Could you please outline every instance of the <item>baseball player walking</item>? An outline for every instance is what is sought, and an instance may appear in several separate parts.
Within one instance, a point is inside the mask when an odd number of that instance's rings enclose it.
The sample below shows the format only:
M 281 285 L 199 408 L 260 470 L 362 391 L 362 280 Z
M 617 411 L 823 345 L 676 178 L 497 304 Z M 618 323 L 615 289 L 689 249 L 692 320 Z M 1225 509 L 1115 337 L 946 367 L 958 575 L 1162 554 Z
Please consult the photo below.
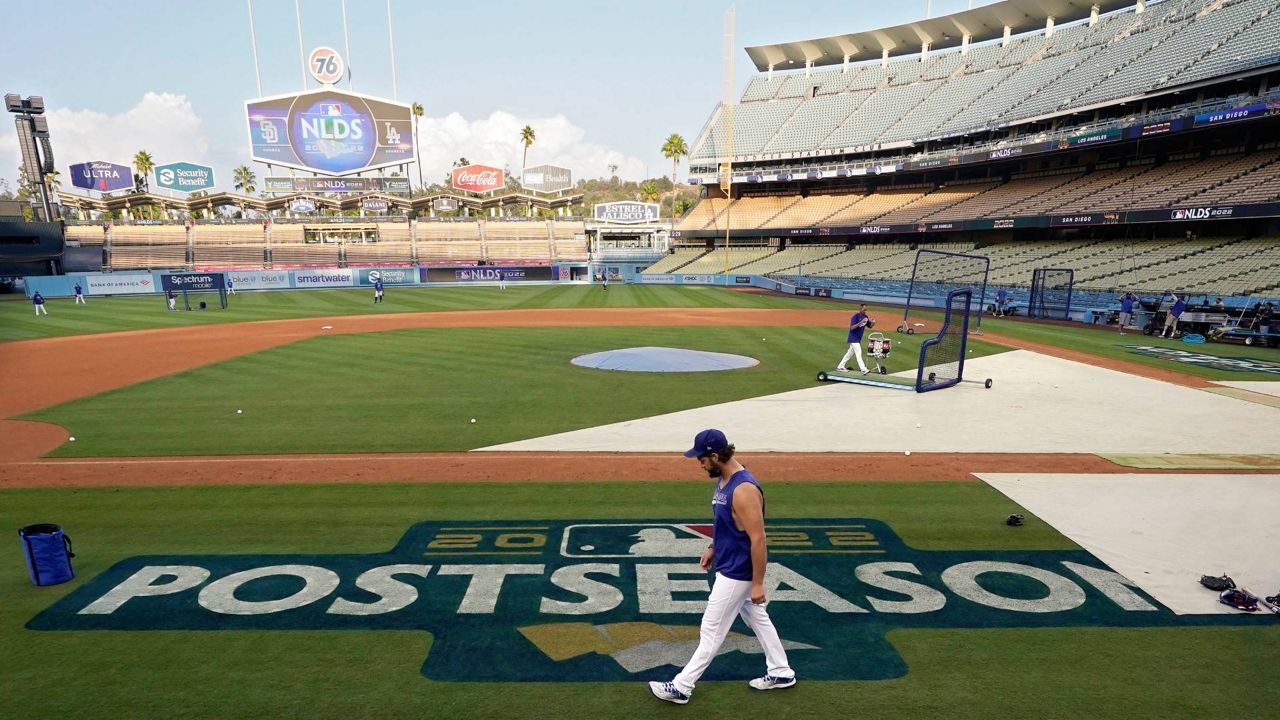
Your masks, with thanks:
M 767 561 L 763 492 L 757 480 L 734 456 L 735 449 L 720 430 L 708 429 L 696 435 L 693 448 L 684 453 L 686 457 L 697 458 L 703 469 L 716 481 L 712 501 L 713 517 L 713 543 L 702 555 L 700 565 L 705 571 L 714 567 L 715 578 L 701 624 L 699 645 L 685 668 L 670 682 L 649 682 L 649 690 L 658 699 L 678 704 L 688 703 L 696 684 L 720 649 L 736 617 L 740 615 L 762 644 L 767 666 L 766 674 L 749 682 L 750 687 L 757 690 L 792 688 L 797 682 L 778 634 L 765 610 L 766 598 L 764 584 Z
M 858 367 L 863 375 L 867 374 L 868 370 L 862 358 L 861 345 L 864 330 L 869 324 L 865 303 L 859 305 L 859 310 L 851 317 L 847 339 L 849 345 L 847 351 L 836 368 L 840 372 L 849 372 L 847 364 L 851 357 L 856 359 Z

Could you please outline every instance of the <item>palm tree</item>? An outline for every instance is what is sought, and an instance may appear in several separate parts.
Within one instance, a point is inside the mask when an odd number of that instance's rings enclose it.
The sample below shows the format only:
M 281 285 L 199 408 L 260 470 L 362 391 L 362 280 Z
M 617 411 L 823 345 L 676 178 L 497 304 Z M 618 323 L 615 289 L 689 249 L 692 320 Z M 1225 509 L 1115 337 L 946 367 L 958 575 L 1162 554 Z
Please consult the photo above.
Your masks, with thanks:
M 535 131 L 527 124 L 520 132 L 520 140 L 524 146 L 522 162 L 522 169 L 521 182 L 524 183 L 524 175 L 527 164 L 527 154 L 529 147 L 533 144 L 536 139 Z
M 256 176 L 252 169 L 245 165 L 241 165 L 233 170 L 233 174 L 234 186 L 236 190 L 240 190 L 248 194 L 255 192 Z
M 146 150 L 139 150 L 135 155 L 133 159 L 133 164 L 139 175 L 141 175 L 145 187 L 147 184 L 147 178 L 149 173 L 154 169 L 155 165 L 151 155 Z
M 689 151 L 686 142 L 680 134 L 672 133 L 662 146 L 662 152 L 665 158 L 672 159 L 673 163 L 672 180 L 673 184 L 677 183 L 678 164 L 681 158 L 688 155 Z
M 673 132 L 662 146 L 663 156 L 672 159 L 673 164 L 672 181 L 673 185 L 672 194 L 672 218 L 674 222 L 676 214 L 675 202 L 678 166 L 681 157 L 689 155 L 689 151 L 683 136 Z
M 643 202 L 651 202 L 656 203 L 659 199 L 661 194 L 656 184 L 653 180 L 645 180 L 640 187 L 640 197 Z
M 418 131 L 419 125 L 419 120 L 424 114 L 424 108 L 422 104 L 416 101 L 411 104 L 411 110 L 414 121 L 414 128 L 415 150 L 419 153 L 421 153 L 419 135 Z M 418 168 L 420 191 L 424 183 L 422 171 L 422 165 L 420 160 L 417 162 Z

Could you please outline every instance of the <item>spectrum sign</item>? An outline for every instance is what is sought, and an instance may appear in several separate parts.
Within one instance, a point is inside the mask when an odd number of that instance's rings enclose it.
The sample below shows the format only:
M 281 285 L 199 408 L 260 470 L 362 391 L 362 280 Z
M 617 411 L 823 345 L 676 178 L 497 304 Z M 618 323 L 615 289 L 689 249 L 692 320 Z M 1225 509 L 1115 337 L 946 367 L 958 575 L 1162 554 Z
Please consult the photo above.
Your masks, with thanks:
M 334 176 L 353 174 L 367 170 L 401 165 L 415 161 L 411 109 L 409 105 L 358 94 L 333 90 L 319 90 L 246 101 L 246 113 L 252 157 L 255 161 Z
M 481 193 L 505 188 L 505 177 L 503 169 L 487 166 L 474 164 L 452 169 L 452 187 L 455 189 Z

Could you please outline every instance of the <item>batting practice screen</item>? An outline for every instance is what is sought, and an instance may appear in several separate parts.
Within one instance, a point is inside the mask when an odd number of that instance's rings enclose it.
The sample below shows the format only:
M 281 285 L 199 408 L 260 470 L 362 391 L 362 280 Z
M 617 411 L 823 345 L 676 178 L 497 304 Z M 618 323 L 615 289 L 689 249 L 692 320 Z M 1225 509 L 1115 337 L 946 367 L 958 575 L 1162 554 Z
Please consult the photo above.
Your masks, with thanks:
M 948 294 L 945 314 L 941 328 L 936 336 L 925 341 L 921 347 L 916 386 L 917 392 L 926 392 L 953 386 L 959 383 L 963 377 L 964 360 L 967 348 L 972 292 L 968 290 L 958 290 Z
M 977 300 L 979 309 L 985 305 L 986 289 L 990 260 L 985 256 L 926 249 L 917 251 L 902 324 L 898 330 L 905 333 L 912 327 L 909 318 L 912 308 L 937 307 L 933 303 L 957 290 L 970 290 L 973 298 Z M 980 313 L 974 326 L 981 327 Z
M 1061 268 L 1038 268 L 1033 271 L 1030 298 L 1028 308 L 1028 316 L 1034 318 L 1044 318 L 1066 320 L 1070 319 L 1070 314 L 1074 274 L 1073 270 Z

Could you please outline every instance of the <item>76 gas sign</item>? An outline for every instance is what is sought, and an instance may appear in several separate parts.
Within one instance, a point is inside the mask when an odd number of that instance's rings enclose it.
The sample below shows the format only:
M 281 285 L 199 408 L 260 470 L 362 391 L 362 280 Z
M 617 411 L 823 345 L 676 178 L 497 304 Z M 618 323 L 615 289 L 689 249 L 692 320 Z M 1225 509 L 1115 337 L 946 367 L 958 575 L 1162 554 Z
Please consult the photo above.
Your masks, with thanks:
M 325 46 L 314 48 L 308 60 L 308 67 L 313 77 L 322 84 L 333 85 L 341 79 L 345 70 L 345 64 L 340 54 L 335 50 Z

